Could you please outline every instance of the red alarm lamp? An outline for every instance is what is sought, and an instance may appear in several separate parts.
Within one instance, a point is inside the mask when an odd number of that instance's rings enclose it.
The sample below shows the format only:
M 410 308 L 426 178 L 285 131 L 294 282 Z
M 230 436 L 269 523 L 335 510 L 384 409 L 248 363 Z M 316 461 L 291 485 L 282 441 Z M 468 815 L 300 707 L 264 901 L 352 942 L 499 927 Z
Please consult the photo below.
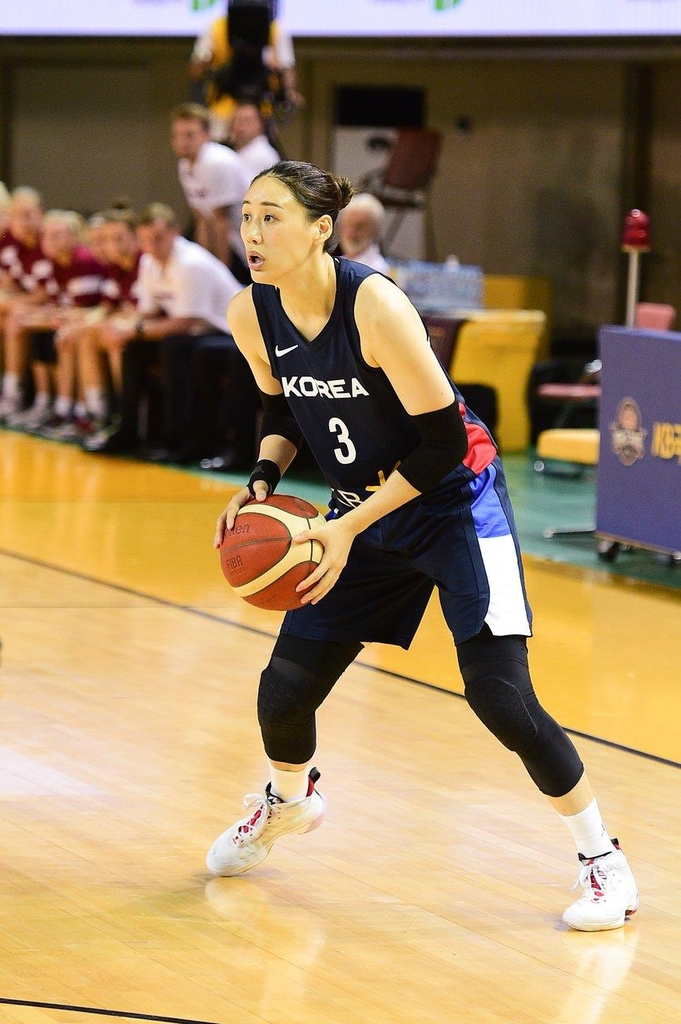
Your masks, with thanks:
M 650 252 L 650 218 L 639 209 L 633 209 L 626 215 L 624 225 L 622 240 L 622 251 L 627 252 Z
M 639 209 L 633 209 L 625 217 L 621 249 L 628 254 L 629 259 L 626 304 L 626 318 L 625 323 L 627 327 L 634 327 L 639 288 L 639 261 L 641 253 L 650 252 L 650 221 L 648 216 Z

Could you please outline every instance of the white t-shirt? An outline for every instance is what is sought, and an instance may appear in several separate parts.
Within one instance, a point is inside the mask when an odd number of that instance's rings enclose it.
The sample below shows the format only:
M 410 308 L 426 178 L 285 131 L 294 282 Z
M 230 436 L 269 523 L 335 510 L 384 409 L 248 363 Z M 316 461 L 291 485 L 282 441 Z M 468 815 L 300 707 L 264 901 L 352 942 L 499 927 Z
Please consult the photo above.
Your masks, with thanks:
M 242 288 L 227 267 L 200 245 L 178 236 L 174 243 L 170 258 L 164 266 L 148 253 L 142 254 L 138 281 L 138 311 L 143 317 L 162 313 L 172 317 L 200 317 L 221 331 L 227 331 L 226 309 L 233 296 Z
M 381 253 L 378 244 L 372 243 L 356 256 L 350 257 L 354 262 L 358 262 L 368 266 L 377 271 L 389 276 L 390 267 L 388 263 Z
M 249 176 L 249 181 L 262 171 L 281 161 L 281 156 L 269 142 L 265 135 L 260 135 L 253 139 L 236 153 L 246 166 Z
M 178 174 L 188 205 L 201 216 L 207 217 L 216 210 L 227 206 L 230 224 L 229 239 L 233 251 L 243 255 L 244 249 L 240 235 L 241 203 L 251 181 L 246 165 L 233 150 L 216 142 L 208 141 L 203 144 L 194 163 L 185 158 L 178 160 Z

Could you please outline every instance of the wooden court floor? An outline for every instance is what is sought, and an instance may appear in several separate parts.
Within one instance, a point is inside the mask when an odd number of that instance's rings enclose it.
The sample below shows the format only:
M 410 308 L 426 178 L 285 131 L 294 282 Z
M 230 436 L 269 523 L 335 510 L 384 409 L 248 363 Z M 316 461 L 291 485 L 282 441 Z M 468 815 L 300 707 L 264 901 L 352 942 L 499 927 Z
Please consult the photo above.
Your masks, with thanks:
M 536 687 L 549 710 L 574 733 L 611 831 L 619 835 L 640 882 L 641 910 L 624 930 L 593 935 L 568 932 L 560 920 L 578 870 L 571 842 L 514 757 L 483 731 L 461 698 L 453 651 L 433 606 L 410 653 L 372 647 L 352 666 L 320 712 L 318 763 L 329 804 L 327 822 L 310 836 L 283 839 L 263 866 L 239 879 L 212 879 L 204 868 L 205 851 L 218 833 L 239 815 L 242 797 L 266 781 L 254 710 L 257 678 L 268 657 L 279 619 L 234 599 L 220 575 L 211 543 L 214 520 L 230 491 L 225 483 L 175 470 L 87 455 L 75 449 L 0 431 L 0 837 L 0 1022 L 89 1024 L 98 1019 L 260 1024 L 438 1024 L 491 1022 L 648 1024 L 681 1021 L 681 674 L 679 670 L 680 593 L 633 585 L 528 559 L 526 569 L 537 626 L 531 649 Z

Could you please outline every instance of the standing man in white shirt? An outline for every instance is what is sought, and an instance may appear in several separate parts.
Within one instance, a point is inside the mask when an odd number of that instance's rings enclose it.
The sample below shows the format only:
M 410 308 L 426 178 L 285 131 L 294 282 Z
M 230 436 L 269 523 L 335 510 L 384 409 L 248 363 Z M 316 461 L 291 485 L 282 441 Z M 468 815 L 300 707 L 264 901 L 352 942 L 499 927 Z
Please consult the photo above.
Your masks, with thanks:
M 232 118 L 228 139 L 228 143 L 238 155 L 246 166 L 250 179 L 281 160 L 281 155 L 271 144 L 267 138 L 264 119 L 258 107 L 252 103 L 242 103 L 237 108 Z
M 210 139 L 210 115 L 207 109 L 198 104 L 186 103 L 174 108 L 171 114 L 171 139 L 173 150 L 178 159 L 178 176 L 187 201 L 195 220 L 195 241 L 209 251 L 228 267 L 240 283 L 247 284 L 252 280 L 245 263 L 243 243 L 240 236 L 241 203 L 251 178 L 243 162 L 234 151 Z
M 142 252 L 138 281 L 138 322 L 121 334 L 123 390 L 120 428 L 113 434 L 96 435 L 85 439 L 83 446 L 88 451 L 110 453 L 133 452 L 139 449 L 138 421 L 140 400 L 146 389 L 148 367 L 153 362 L 161 364 L 161 386 L 163 403 L 161 444 L 168 449 L 182 445 L 190 428 L 193 412 L 192 363 L 197 347 L 209 338 L 227 336 L 226 307 L 241 286 L 223 264 L 201 246 L 182 237 L 173 210 L 161 203 L 153 203 L 138 220 L 137 236 Z

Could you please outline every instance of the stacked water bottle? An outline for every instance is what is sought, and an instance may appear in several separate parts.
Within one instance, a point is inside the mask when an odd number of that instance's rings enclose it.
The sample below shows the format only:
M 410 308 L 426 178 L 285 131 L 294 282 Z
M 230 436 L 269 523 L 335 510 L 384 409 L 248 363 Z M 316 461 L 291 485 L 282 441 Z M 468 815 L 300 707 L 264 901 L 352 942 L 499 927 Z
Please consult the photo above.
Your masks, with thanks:
M 395 260 L 391 261 L 391 272 L 394 280 L 420 311 L 434 313 L 481 309 L 483 305 L 483 269 L 477 266 L 461 265 L 455 257 L 448 257 L 444 264 L 417 260 L 399 261 Z

